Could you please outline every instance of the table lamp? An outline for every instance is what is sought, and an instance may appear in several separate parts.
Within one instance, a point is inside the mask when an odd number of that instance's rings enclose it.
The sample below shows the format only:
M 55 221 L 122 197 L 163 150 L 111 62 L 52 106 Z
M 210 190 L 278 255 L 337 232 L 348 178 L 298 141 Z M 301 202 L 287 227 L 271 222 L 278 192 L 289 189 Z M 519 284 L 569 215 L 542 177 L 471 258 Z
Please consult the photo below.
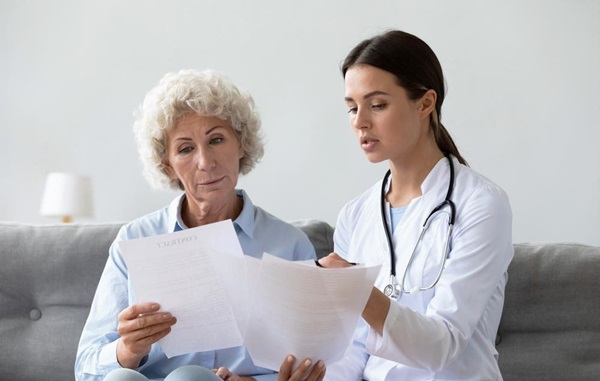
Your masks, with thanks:
M 47 176 L 40 209 L 41 216 L 61 217 L 63 223 L 68 223 L 73 221 L 73 217 L 91 217 L 93 213 L 92 186 L 90 177 L 80 176 L 68 173 L 51 172 Z

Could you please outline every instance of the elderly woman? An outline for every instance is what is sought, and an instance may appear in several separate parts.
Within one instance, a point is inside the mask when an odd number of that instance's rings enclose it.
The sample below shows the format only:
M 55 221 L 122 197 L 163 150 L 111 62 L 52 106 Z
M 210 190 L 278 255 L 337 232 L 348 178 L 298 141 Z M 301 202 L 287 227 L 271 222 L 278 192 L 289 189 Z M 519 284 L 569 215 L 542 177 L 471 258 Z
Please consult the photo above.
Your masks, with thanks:
M 167 311 L 158 312 L 161 307 L 155 303 L 138 303 L 132 290 L 127 268 L 117 242 L 125 240 L 157 235 L 231 219 L 245 255 L 258 257 L 267 252 L 288 260 L 315 259 L 314 247 L 302 232 L 254 205 L 246 193 L 236 187 L 239 174 L 247 174 L 262 156 L 264 147 L 260 137 L 260 120 L 251 97 L 241 92 L 223 75 L 210 71 L 186 70 L 168 74 L 147 95 L 139 111 L 134 130 L 146 177 L 153 186 L 177 189 L 184 191 L 166 207 L 124 225 L 109 250 L 109 257 L 99 283 L 89 316 L 82 333 L 76 358 L 75 371 L 77 380 L 131 380 L 166 379 L 170 381 L 223 379 L 232 380 L 276 380 L 278 375 L 271 370 L 257 367 L 244 347 L 225 349 L 166 358 L 157 341 L 169 334 L 177 319 Z M 323 379 L 324 367 L 320 362 L 308 373 L 309 361 L 292 373 L 292 361 L 288 358 L 283 362 L 279 379 L 302 379 L 307 373 L 310 379 Z

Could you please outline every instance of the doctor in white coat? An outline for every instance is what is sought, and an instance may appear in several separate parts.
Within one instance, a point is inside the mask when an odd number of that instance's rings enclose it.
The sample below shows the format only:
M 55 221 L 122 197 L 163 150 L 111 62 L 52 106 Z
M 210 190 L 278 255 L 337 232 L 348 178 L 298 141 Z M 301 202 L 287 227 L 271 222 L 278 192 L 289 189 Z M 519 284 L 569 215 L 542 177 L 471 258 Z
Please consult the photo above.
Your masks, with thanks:
M 429 46 L 417 37 L 401 31 L 390 31 L 360 43 L 350 52 L 342 66 L 351 126 L 368 160 L 374 163 L 385 161 L 389 163 L 389 176 L 344 206 L 339 215 L 335 233 L 335 252 L 319 262 L 325 267 L 343 267 L 352 262 L 383 265 L 365 309 L 350 351 L 342 360 L 329 366 L 326 380 L 501 380 L 495 341 L 502 311 L 508 266 L 513 256 L 512 237 L 512 215 L 508 197 L 501 188 L 468 166 L 441 121 L 441 109 L 445 93 L 443 74 L 439 61 Z

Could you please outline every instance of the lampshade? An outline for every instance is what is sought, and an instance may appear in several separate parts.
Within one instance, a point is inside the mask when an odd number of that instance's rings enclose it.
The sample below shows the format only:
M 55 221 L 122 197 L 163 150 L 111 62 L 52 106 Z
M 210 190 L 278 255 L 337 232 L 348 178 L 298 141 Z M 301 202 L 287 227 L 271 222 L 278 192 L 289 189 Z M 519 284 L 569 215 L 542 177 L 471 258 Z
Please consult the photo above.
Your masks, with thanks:
M 51 172 L 47 175 L 40 211 L 41 216 L 57 216 L 62 217 L 62 222 L 71 222 L 73 216 L 86 217 L 91 217 L 93 213 L 92 184 L 90 177 L 80 176 L 68 173 Z

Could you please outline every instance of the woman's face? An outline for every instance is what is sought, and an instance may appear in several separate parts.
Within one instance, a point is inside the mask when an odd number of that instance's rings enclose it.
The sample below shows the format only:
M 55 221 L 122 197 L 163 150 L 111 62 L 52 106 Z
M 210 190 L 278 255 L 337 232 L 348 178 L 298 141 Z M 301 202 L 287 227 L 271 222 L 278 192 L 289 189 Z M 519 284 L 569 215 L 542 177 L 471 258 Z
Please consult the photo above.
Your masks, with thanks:
M 350 122 L 362 148 L 370 162 L 374 163 L 386 160 L 401 160 L 417 150 L 420 144 L 424 142 L 427 136 L 428 128 L 428 119 L 424 119 L 422 108 L 422 99 L 415 101 L 410 100 L 405 89 L 398 85 L 393 74 L 369 65 L 356 65 L 347 70 L 345 77 L 345 98 L 349 111 Z
M 181 118 L 172 130 L 167 132 L 167 153 L 164 165 L 167 172 L 172 179 L 178 180 L 182 183 L 187 196 L 201 202 L 226 202 L 234 195 L 239 173 L 239 160 L 243 157 L 244 153 L 236 134 L 228 122 L 215 117 L 202 116 L 195 113 L 189 113 Z

